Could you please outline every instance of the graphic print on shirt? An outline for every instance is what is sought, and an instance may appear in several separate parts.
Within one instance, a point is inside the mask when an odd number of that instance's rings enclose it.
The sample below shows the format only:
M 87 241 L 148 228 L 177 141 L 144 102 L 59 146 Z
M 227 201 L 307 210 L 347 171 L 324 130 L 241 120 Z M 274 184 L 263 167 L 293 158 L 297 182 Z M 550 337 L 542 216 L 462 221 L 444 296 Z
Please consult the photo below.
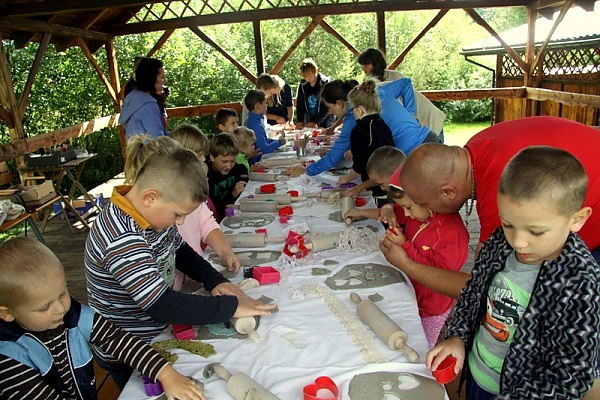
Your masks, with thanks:
M 235 176 L 231 176 L 222 181 L 217 183 L 214 187 L 214 197 L 218 203 L 222 199 L 224 199 L 231 194 L 232 190 L 235 185 Z
M 504 279 L 494 279 L 488 292 L 486 314 L 483 321 L 483 327 L 498 341 L 505 342 L 509 339 L 510 335 L 514 333 L 526 308 L 513 296 L 513 291 L 509 288 Z
M 312 116 L 316 116 L 318 112 L 317 108 L 318 102 L 317 96 L 315 94 L 311 94 L 307 97 L 306 102 L 307 100 L 309 114 Z
M 172 288 L 175 280 L 176 270 L 176 264 L 175 251 L 176 250 L 172 249 L 165 253 L 164 252 L 164 257 L 157 257 L 157 262 L 161 271 L 161 276 L 164 280 L 167 286 Z M 172 243 L 170 246 L 171 247 L 175 246 Z

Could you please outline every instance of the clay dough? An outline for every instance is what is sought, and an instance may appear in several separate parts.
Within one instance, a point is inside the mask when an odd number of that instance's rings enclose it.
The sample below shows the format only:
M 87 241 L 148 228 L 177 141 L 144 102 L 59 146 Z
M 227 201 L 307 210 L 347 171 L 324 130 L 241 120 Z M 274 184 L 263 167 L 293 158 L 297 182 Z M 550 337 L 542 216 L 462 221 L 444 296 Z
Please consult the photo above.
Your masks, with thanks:
M 371 231 L 375 233 L 379 232 L 379 228 L 375 226 L 369 225 L 367 225 L 366 228 L 371 230 Z
M 210 339 L 227 339 L 231 338 L 243 340 L 247 339 L 248 335 L 238 333 L 231 324 L 230 327 L 226 327 L 224 323 L 217 323 L 219 324 L 202 325 L 198 327 L 198 332 L 195 339 L 205 340 Z M 255 317 L 257 326 L 257 328 L 260 321 L 259 317 Z
M 323 268 L 312 268 L 311 273 L 314 276 L 328 275 L 331 271 L 329 269 Z
M 230 217 L 223 218 L 222 224 L 227 227 L 233 229 L 237 229 L 247 227 L 254 227 L 252 228 L 262 227 L 270 224 L 275 220 L 275 216 L 268 214 L 250 214 L 246 213 L 243 215 L 238 215 Z
M 384 286 L 392 284 L 405 282 L 403 275 L 396 269 L 382 264 L 367 263 L 369 264 L 351 264 L 346 266 L 334 275 L 326 279 L 325 284 L 334 290 L 342 290 L 360 288 L 371 288 Z
M 267 263 L 273 262 L 279 259 L 282 253 L 281 251 L 268 250 L 258 251 L 255 250 L 251 251 L 234 252 L 238 257 L 240 261 L 241 266 L 250 266 L 263 265 Z M 209 254 L 209 262 L 220 265 L 222 265 L 220 258 L 215 254 Z
M 269 304 L 273 303 L 274 300 L 264 295 L 257 299 L 257 300 L 265 304 Z M 277 306 L 275 309 L 270 310 L 271 313 L 275 313 L 279 312 L 279 310 Z
M 379 301 L 383 300 L 383 296 L 378 293 L 374 293 L 376 294 L 369 295 L 368 297 L 371 301 L 375 303 L 375 302 L 379 302 Z
M 383 371 L 356 375 L 350 383 L 348 393 L 351 400 L 420 400 L 424 399 L 433 400 L 443 400 L 445 397 L 445 389 L 433 379 L 414 374 Z
M 325 266 L 331 266 L 338 265 L 339 263 L 338 261 L 329 259 L 327 260 L 325 260 L 323 264 Z
M 328 219 L 332 221 L 337 222 L 345 223 L 345 222 L 342 217 L 342 211 L 340 210 L 329 214 Z M 358 218 L 353 219 L 353 222 L 357 222 L 366 220 L 368 218 L 362 217 Z

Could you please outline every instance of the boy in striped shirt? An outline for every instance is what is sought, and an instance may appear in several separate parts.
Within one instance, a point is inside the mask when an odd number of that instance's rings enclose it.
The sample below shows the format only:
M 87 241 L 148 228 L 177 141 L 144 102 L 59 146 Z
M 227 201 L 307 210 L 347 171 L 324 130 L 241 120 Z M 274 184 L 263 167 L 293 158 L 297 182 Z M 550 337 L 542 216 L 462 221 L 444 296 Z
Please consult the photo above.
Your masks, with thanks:
M 0 244 L 0 398 L 27 400 L 40 399 L 67 399 L 92 400 L 97 398 L 91 352 L 88 343 L 99 347 L 152 378 L 161 382 L 167 395 L 179 398 L 205 399 L 200 388 L 196 382 L 180 374 L 151 347 L 136 337 L 118 328 L 88 307 L 80 304 L 69 295 L 62 265 L 56 256 L 44 244 L 25 238 L 16 238 Z

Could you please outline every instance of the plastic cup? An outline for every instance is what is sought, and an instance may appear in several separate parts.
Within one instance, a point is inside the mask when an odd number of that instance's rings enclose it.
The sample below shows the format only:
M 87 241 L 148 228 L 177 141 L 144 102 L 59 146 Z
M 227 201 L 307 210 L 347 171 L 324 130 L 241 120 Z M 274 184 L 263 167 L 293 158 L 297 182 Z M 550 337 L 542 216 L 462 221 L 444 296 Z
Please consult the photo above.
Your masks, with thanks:
M 262 193 L 274 193 L 276 188 L 275 185 L 276 184 L 265 184 L 260 186 L 260 189 Z
M 355 200 L 355 206 L 357 207 L 361 207 L 366 205 L 366 199 L 362 197 L 357 197 Z
M 445 384 L 453 380 L 456 376 L 454 369 L 456 363 L 456 359 L 454 357 L 448 356 L 440 363 L 435 371 L 432 371 L 432 373 L 438 383 Z

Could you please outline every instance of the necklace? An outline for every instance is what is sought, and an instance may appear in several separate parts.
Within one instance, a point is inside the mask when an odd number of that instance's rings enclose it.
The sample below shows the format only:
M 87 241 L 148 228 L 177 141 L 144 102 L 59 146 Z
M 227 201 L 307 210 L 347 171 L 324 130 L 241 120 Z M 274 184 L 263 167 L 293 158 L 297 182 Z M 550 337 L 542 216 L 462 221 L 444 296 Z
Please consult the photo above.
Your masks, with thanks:
M 471 190 L 472 188 L 471 196 L 469 200 L 467 200 L 467 206 L 465 223 L 468 227 L 468 218 L 471 214 L 473 209 L 474 202 L 476 197 L 476 185 L 475 183 L 473 166 L 471 163 Z

